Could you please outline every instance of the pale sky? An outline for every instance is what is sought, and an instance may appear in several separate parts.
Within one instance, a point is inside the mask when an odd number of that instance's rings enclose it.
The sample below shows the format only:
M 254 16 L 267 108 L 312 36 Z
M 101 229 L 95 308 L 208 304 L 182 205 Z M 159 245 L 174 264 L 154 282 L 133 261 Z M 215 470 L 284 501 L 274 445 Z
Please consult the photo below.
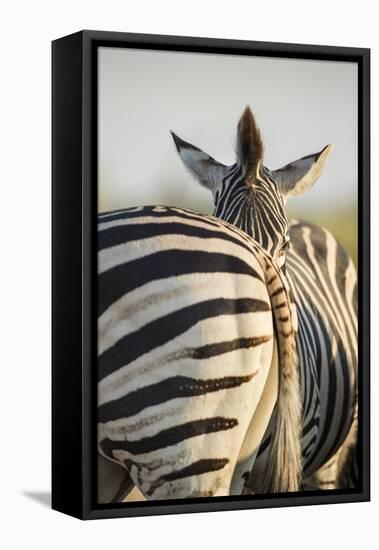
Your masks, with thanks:
M 288 204 L 296 214 L 319 210 L 325 215 L 332 215 L 335 209 L 355 202 L 357 191 L 357 65 L 353 63 L 158 51 L 101 47 L 99 51 L 99 211 L 148 204 L 164 204 L 185 206 L 212 212 L 211 195 L 196 183 L 185 170 L 178 156 L 169 131 L 171 129 L 185 140 L 199 147 L 224 164 L 232 164 L 234 160 L 234 144 L 237 122 L 245 106 L 249 104 L 262 131 L 266 151 L 265 164 L 273 170 L 300 157 L 319 151 L 328 143 L 334 143 L 335 147 L 323 174 L 312 189 L 304 197 L 291 199 Z

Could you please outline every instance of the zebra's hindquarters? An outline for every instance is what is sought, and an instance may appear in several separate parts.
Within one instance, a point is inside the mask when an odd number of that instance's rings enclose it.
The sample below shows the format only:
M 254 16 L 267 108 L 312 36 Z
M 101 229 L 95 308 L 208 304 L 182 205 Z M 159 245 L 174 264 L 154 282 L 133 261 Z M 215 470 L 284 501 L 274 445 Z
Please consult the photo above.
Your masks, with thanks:
M 189 397 L 177 397 L 144 410 L 130 418 L 109 422 L 99 429 L 101 451 L 108 456 L 112 456 L 127 466 L 134 482 L 147 498 L 162 498 L 227 495 L 230 491 L 230 483 L 239 453 L 250 419 L 250 415 L 259 400 L 266 372 L 264 367 L 252 378 L 252 374 L 262 366 L 249 353 L 249 363 L 254 370 L 241 369 L 238 376 L 211 377 L 207 379 L 201 378 L 204 364 L 191 369 L 191 380 L 186 387 L 178 388 L 176 381 L 165 378 L 161 383 L 168 391 L 188 390 Z M 220 360 L 216 370 L 234 370 L 231 364 Z M 115 437 L 115 427 L 119 435 L 121 431 L 128 434 L 121 440 Z M 271 344 L 267 343 L 264 355 L 269 354 Z
M 247 429 L 261 396 L 271 364 L 274 336 L 270 301 L 262 268 L 246 238 L 221 222 L 181 210 L 145 208 L 142 212 L 128 212 L 102 217 L 99 227 L 99 388 L 98 394 L 99 450 L 103 455 L 126 466 L 134 482 L 148 499 L 228 495 L 232 476 Z
M 146 492 L 150 498 L 168 498 L 167 488 L 174 486 L 175 496 L 225 494 L 246 430 L 259 402 L 270 365 L 272 353 L 272 324 L 269 300 L 273 307 L 279 346 L 279 404 L 265 483 L 265 491 L 297 490 L 300 471 L 298 452 L 299 398 L 296 366 L 292 360 L 293 334 L 288 295 L 279 272 L 256 243 L 228 224 L 187 210 L 154 207 L 132 212 L 112 213 L 101 218 L 99 245 L 99 428 L 100 449 L 106 456 L 134 470 L 134 478 L 140 487 L 148 477 Z M 232 456 L 200 458 L 178 470 L 177 465 L 185 459 L 186 453 L 166 459 L 166 449 L 186 445 L 192 460 L 198 447 L 204 450 L 203 440 L 218 451 L 215 433 L 231 431 L 233 437 L 223 437 L 221 448 Z M 221 377 L 202 378 L 215 358 Z M 251 383 L 253 389 L 242 391 L 230 398 L 230 391 Z M 176 404 L 178 399 L 185 405 L 180 409 L 166 411 L 167 402 Z M 268 361 L 258 349 L 271 343 Z M 206 415 L 201 410 L 197 418 L 195 402 L 199 396 Z M 223 471 L 211 485 L 209 472 Z M 177 487 L 178 480 L 190 479 L 189 487 Z M 262 334 L 264 316 L 270 329 Z M 256 372 L 246 369 L 246 365 L 259 367 Z M 236 417 L 228 415 L 228 403 Z M 163 484 L 163 496 L 155 494 Z M 155 433 L 146 435 L 146 426 Z M 258 329 L 258 335 L 252 334 L 251 329 Z M 254 356 L 241 358 L 245 352 Z M 156 420 L 163 421 L 157 430 Z

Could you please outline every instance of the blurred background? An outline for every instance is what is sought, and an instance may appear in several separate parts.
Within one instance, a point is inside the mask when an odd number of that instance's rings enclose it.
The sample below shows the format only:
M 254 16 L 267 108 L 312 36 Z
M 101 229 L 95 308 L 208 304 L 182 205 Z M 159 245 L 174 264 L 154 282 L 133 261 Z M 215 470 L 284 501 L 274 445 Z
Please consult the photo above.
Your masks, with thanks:
M 254 113 L 265 143 L 265 165 L 273 170 L 300 157 L 320 151 L 327 143 L 334 143 L 335 148 L 322 175 L 311 190 L 302 196 L 289 199 L 287 209 L 289 216 L 316 222 L 329 228 L 357 262 L 357 66 L 353 63 L 156 51 L 115 48 L 99 48 L 99 102 L 98 211 L 102 212 L 130 206 L 157 204 L 183 206 L 207 213 L 213 213 L 212 196 L 187 173 L 178 156 L 169 131 L 171 129 L 185 140 L 199 147 L 224 164 L 233 164 L 236 126 L 244 107 L 249 104 Z

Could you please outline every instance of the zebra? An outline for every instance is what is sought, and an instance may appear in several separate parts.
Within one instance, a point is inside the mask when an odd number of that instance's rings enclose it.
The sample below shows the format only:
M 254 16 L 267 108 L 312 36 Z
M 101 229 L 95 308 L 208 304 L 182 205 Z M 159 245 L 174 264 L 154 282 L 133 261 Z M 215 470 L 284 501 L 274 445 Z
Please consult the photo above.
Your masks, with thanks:
M 263 164 L 264 150 L 261 134 L 250 108 L 246 107 L 237 127 L 236 162 L 230 166 L 222 164 L 200 149 L 183 140 L 171 131 L 179 155 L 185 166 L 200 184 L 212 193 L 214 204 L 213 215 L 234 225 L 259 242 L 285 274 L 296 309 L 298 324 L 296 340 L 301 380 L 303 417 L 302 446 L 303 475 L 317 488 L 331 488 L 352 487 L 357 481 L 356 445 L 358 420 L 357 401 L 357 277 L 353 262 L 329 231 L 313 224 L 288 219 L 285 212 L 287 198 L 306 192 L 321 175 L 327 160 L 333 149 L 333 145 L 328 145 L 319 152 L 299 159 L 277 170 L 270 170 Z M 240 471 L 245 476 L 247 491 L 262 491 L 260 481 L 266 465 L 270 438 L 270 426 L 262 443 L 255 451 L 257 457 L 251 472 L 241 462 Z
M 147 499 L 187 498 L 241 494 L 245 481 L 237 472 L 241 455 L 249 463 L 249 451 L 252 440 L 263 437 L 278 398 L 277 415 L 273 424 L 268 463 L 264 477 L 265 491 L 298 491 L 301 474 L 300 425 L 300 393 L 292 314 L 287 286 L 283 274 L 263 248 L 242 231 L 223 220 L 174 207 L 139 207 L 106 213 L 98 216 L 98 448 L 102 459 L 99 469 L 108 491 L 106 496 L 99 491 L 99 500 L 121 500 L 131 487 L 130 478 Z M 117 495 L 110 486 L 112 478 L 118 487 Z M 126 469 L 123 477 L 117 465 Z
M 346 467 L 354 460 L 357 420 L 356 397 L 356 275 L 351 261 L 329 233 L 325 229 L 294 221 L 289 224 L 284 212 L 284 204 L 288 195 L 302 192 L 312 185 L 320 174 L 332 147 L 328 146 L 319 153 L 299 160 L 273 173 L 262 165 L 263 147 L 252 113 L 247 110 L 241 119 L 237 135 L 237 163 L 229 167 L 222 165 L 200 150 L 173 135 L 179 154 L 186 165 L 202 184 L 212 191 L 215 199 L 215 216 L 224 217 L 232 223 L 242 227 L 243 231 L 259 240 L 286 275 L 295 298 L 299 320 L 297 346 L 300 357 L 300 370 L 304 421 L 302 443 L 304 474 L 315 478 L 318 489 L 336 486 L 343 480 L 344 486 L 352 486 Z M 261 481 L 267 473 L 268 452 L 272 445 L 273 413 L 264 441 L 254 436 L 260 429 L 248 429 L 234 469 L 230 492 L 238 492 L 240 478 L 245 480 L 245 487 L 248 492 L 259 492 L 269 489 L 267 483 Z M 162 232 L 157 248 L 170 246 L 169 238 Z M 332 330 L 336 335 L 331 346 L 325 346 Z M 246 192 L 250 187 L 255 200 L 250 196 L 246 202 Z M 338 267 L 338 273 L 330 270 L 330 262 Z M 339 444 L 350 426 L 350 430 L 343 445 Z M 347 342 L 346 335 L 350 330 L 351 346 Z M 275 389 L 270 388 L 269 397 L 275 396 Z M 327 287 L 336 289 L 330 297 Z M 152 222 L 144 218 L 143 224 L 147 226 Z M 329 378 L 332 391 L 327 394 Z M 336 419 L 342 419 L 336 429 Z M 137 484 L 142 481 L 134 476 Z M 328 426 L 329 419 L 335 423 Z

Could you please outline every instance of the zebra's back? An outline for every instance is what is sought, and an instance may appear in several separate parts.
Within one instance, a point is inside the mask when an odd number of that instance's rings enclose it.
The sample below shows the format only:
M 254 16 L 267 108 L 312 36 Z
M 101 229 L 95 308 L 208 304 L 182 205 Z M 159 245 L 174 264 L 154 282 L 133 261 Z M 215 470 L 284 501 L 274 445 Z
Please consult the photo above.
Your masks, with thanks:
M 299 328 L 297 339 L 303 394 L 303 457 L 305 474 L 312 472 L 326 462 L 339 448 L 345 439 L 350 428 L 355 410 L 357 390 L 357 279 L 355 267 L 351 259 L 329 231 L 316 225 L 304 222 L 292 221 L 290 228 L 291 247 L 287 255 L 287 274 L 297 308 Z
M 299 359 L 303 425 L 301 444 L 304 477 L 312 476 L 338 452 L 348 436 L 357 408 L 357 278 L 353 262 L 344 250 L 327 230 L 314 224 L 292 220 L 290 227 L 291 246 L 287 253 L 286 274 L 296 307 L 298 326 L 296 343 Z M 273 414 L 246 485 L 248 491 L 261 492 L 261 479 L 265 470 L 275 418 Z M 334 474 L 326 474 L 316 487 L 321 488 L 327 477 L 335 484 Z M 337 466 L 334 459 L 333 467 Z

